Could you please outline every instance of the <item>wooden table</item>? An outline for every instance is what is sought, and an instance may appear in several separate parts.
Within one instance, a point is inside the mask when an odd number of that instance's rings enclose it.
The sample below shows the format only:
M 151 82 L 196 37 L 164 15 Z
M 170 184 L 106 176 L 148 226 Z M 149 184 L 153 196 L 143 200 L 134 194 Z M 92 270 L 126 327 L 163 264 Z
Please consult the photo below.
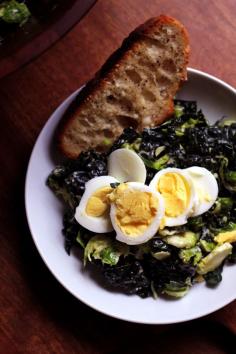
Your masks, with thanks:
M 88 79 L 134 27 L 149 17 L 164 13 L 177 17 L 187 26 L 190 35 L 192 48 L 190 66 L 204 70 L 236 86 L 236 47 L 235 43 L 236 25 L 236 0 L 158 0 L 100 0 L 83 20 L 69 33 L 41 57 L 12 75 L 0 81 L 0 111 L 1 127 L 0 132 L 1 180 L 1 207 L 0 211 L 1 227 L 0 273 L 1 279 L 0 302 L 0 353 L 113 353 L 187 353 L 235 353 L 235 346 L 230 348 L 230 344 L 236 331 L 236 302 L 232 303 L 214 314 L 185 324 L 162 326 L 135 325 L 109 318 L 85 306 L 64 290 L 50 273 L 37 253 L 28 230 L 24 210 L 24 181 L 27 164 L 35 139 L 50 115 L 65 98 Z

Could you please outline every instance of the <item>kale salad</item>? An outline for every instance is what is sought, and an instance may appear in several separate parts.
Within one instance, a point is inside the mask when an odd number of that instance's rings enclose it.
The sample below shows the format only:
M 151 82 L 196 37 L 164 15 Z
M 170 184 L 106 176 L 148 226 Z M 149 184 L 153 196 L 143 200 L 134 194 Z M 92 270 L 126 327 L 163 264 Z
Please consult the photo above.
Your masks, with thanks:
M 47 184 L 55 194 L 63 200 L 66 206 L 63 221 L 63 233 L 65 240 L 65 248 L 69 255 L 72 248 L 77 247 L 83 251 L 83 262 L 85 267 L 90 261 L 103 275 L 105 283 L 127 294 L 136 294 L 144 298 L 150 296 L 155 298 L 159 295 L 181 298 L 198 282 L 205 282 L 208 287 L 215 287 L 222 281 L 222 271 L 225 264 L 232 264 L 236 262 L 236 123 L 222 118 L 215 125 L 210 125 L 194 101 L 175 100 L 175 112 L 172 118 L 158 127 L 145 129 L 141 134 L 128 127 L 112 145 L 109 140 L 103 141 L 107 147 L 108 153 L 100 153 L 93 150 L 82 152 L 76 160 L 68 160 L 62 165 L 55 168 L 48 177 Z M 145 176 L 141 176 L 142 183 L 138 180 L 123 179 L 115 172 L 120 163 L 116 159 L 111 168 L 110 157 L 124 150 L 136 155 L 135 161 L 145 166 Z M 159 198 L 157 202 L 158 207 L 153 213 L 154 201 L 149 198 L 154 196 Z M 150 188 L 158 181 L 159 191 L 150 192 Z M 194 178 L 202 181 L 203 189 L 196 187 Z M 193 184 L 187 176 L 187 172 L 192 173 Z M 126 191 L 133 187 L 131 195 Z M 107 184 L 100 184 L 101 180 L 105 180 Z M 175 188 L 176 196 L 171 194 Z M 122 163 L 128 166 L 126 159 Z M 79 208 L 82 211 L 77 218 Z M 96 220 L 102 216 L 101 222 Z M 87 219 L 86 212 L 91 216 Z M 87 204 L 83 207 L 85 198 Z M 198 196 L 196 201 L 194 194 Z

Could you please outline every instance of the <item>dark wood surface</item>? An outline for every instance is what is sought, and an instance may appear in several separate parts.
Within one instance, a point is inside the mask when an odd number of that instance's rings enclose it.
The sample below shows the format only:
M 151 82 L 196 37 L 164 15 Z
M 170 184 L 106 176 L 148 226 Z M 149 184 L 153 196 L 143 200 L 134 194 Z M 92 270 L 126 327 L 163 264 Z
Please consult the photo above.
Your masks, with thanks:
M 4 77 L 18 69 L 42 53 L 58 40 L 82 18 L 96 1 L 96 0 L 69 0 L 65 1 L 60 1 L 60 4 L 53 10 L 48 12 L 42 17 L 36 18 L 33 13 L 28 22 L 23 26 L 18 28 L 10 39 L 5 41 L 0 46 L 0 78 Z M 47 1 L 43 3 L 49 3 Z
M 0 254 L 0 353 L 80 353 L 84 354 L 113 353 L 184 353 L 201 353 L 214 354 L 235 352 L 235 342 L 232 334 L 236 334 L 236 302 L 232 303 L 215 313 L 198 320 L 184 324 L 165 326 L 151 326 L 130 324 L 107 317 L 94 311 L 82 304 L 63 289 L 49 272 L 35 249 L 28 230 L 24 212 L 24 181 L 27 164 L 33 145 L 42 127 L 56 107 L 71 93 L 90 78 L 107 57 L 133 28 L 148 18 L 163 13 L 175 16 L 183 22 L 189 31 L 192 49 L 191 53 L 190 66 L 207 71 L 236 87 L 236 68 L 235 64 L 236 52 L 235 38 L 236 30 L 236 0 L 159 0 L 99 0 L 86 17 L 70 32 L 39 58 L 12 75 L 0 81 L 0 117 L 1 121 L 0 138 L 1 177 L 0 182 L 1 193 L 0 204 L 0 233 L 1 237 Z

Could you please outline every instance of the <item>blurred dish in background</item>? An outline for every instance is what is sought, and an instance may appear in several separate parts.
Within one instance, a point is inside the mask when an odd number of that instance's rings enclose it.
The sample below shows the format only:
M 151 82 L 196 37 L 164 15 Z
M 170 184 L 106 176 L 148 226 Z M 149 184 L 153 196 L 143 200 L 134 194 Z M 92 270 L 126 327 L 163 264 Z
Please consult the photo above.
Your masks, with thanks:
M 11 73 L 37 56 L 50 47 L 53 43 L 59 39 L 74 25 L 83 17 L 97 0 L 39 0 L 35 1 L 31 0 L 0 0 L 0 78 Z

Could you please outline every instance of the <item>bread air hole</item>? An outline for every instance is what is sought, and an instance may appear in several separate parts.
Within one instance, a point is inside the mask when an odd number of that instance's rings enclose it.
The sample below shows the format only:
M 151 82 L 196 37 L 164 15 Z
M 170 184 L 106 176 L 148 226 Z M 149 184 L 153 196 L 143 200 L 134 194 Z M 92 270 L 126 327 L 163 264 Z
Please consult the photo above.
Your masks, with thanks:
M 172 59 L 165 59 L 162 64 L 162 69 L 166 71 L 167 73 L 171 73 L 172 74 L 176 72 L 176 66 Z
M 157 82 L 160 90 L 164 90 L 165 89 L 169 86 L 171 82 L 169 78 L 168 80 L 168 78 L 164 76 L 161 76 L 157 78 Z
M 158 37 L 160 36 L 154 33 L 154 38 L 145 38 L 145 44 L 147 48 L 151 48 L 150 47 L 157 49 L 155 50 L 165 49 L 165 47 L 163 43 L 162 42 L 162 38 Z
M 119 115 L 120 116 L 116 116 L 116 121 L 117 119 L 118 124 L 122 126 L 122 128 L 133 127 L 135 129 L 137 128 L 138 124 L 137 120 L 132 117 Z
M 150 90 L 144 89 L 142 90 L 142 94 L 145 100 L 150 102 L 154 102 L 156 101 L 156 97 Z
M 103 133 L 105 138 L 113 138 L 114 136 L 113 131 L 110 129 L 103 129 Z
M 124 97 L 115 97 L 112 95 L 110 95 L 106 97 L 107 102 L 111 105 L 114 106 L 118 107 L 123 112 L 129 112 L 131 111 L 133 107 L 132 106 L 132 102 L 128 99 Z
M 127 68 L 126 73 L 129 78 L 133 83 L 138 84 L 142 79 L 140 75 L 139 76 L 138 72 L 132 69 L 128 69 Z

